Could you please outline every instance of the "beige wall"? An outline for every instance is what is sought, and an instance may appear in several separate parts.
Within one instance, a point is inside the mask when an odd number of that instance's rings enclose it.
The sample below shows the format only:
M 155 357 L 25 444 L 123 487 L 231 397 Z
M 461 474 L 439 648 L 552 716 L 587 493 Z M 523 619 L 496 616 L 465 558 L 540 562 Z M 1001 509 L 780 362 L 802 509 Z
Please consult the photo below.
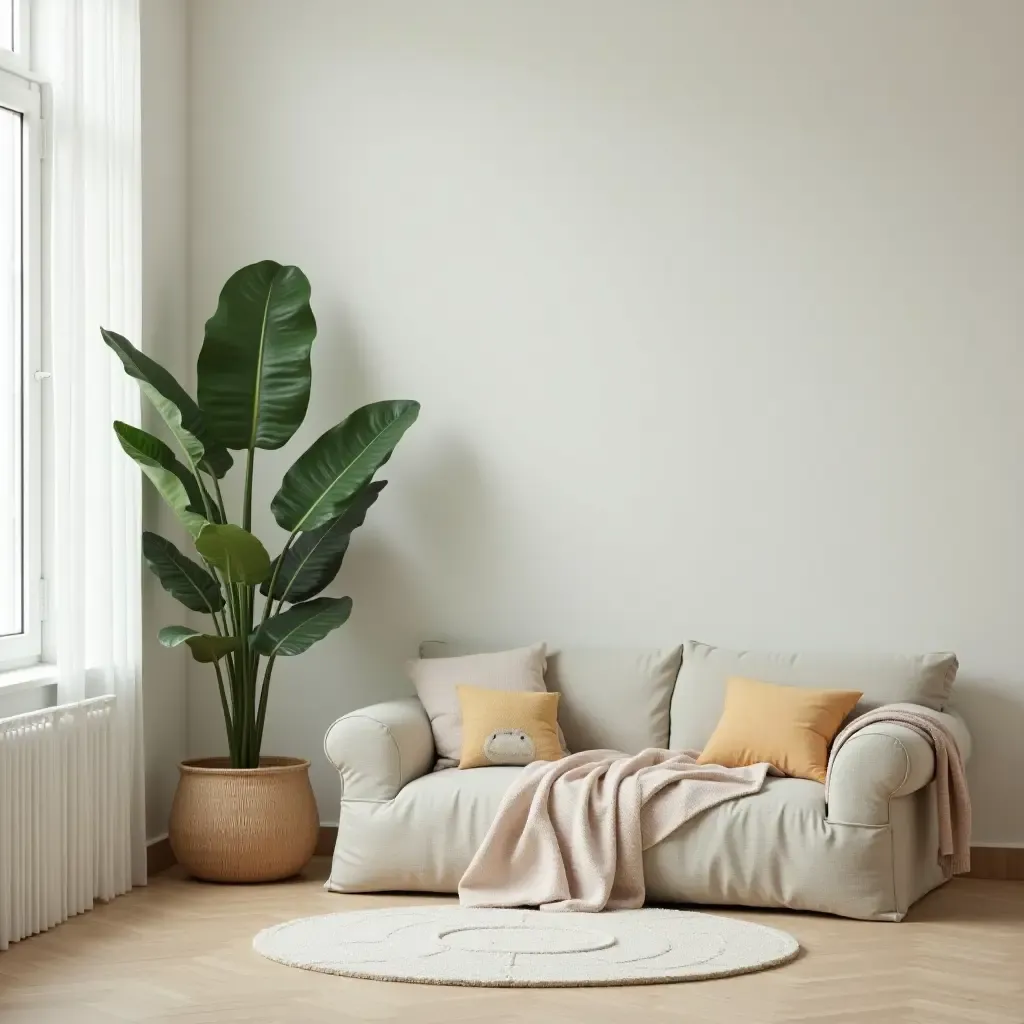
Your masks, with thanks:
M 143 348 L 186 383 L 193 367 L 187 337 L 188 279 L 186 269 L 188 227 L 186 171 L 188 97 L 187 76 L 188 56 L 187 3 L 177 0 L 141 0 L 143 231 Z M 145 572 L 143 588 L 143 682 L 147 785 L 147 834 L 152 838 L 166 833 L 170 804 L 177 778 L 177 763 L 186 753 L 186 664 L 182 651 L 170 651 L 157 644 L 156 632 L 162 625 L 180 621 L 182 608 L 162 590 L 154 576 Z M 149 487 L 145 487 L 144 510 L 145 527 L 178 538 L 177 523 Z
M 774 0 L 521 0 L 515 4 L 457 0 L 291 0 L 286 18 L 278 0 L 203 0 L 192 5 L 191 336 L 196 339 L 224 278 L 240 264 L 267 257 L 299 263 L 309 274 L 321 333 L 313 354 L 317 383 L 307 423 L 289 450 L 260 458 L 255 526 L 274 550 L 280 537 L 267 508 L 284 470 L 310 440 L 360 402 L 381 397 L 418 397 L 424 414 L 386 471 L 392 483 L 356 541 L 335 592 L 354 595 L 351 623 L 305 656 L 278 664 L 267 750 L 310 756 L 323 819 L 334 820 L 337 781 L 320 752 L 324 728 L 344 710 L 403 690 L 401 663 L 422 636 L 463 635 L 519 642 L 658 644 L 689 638 L 762 647 L 908 651 L 954 648 L 963 660 L 958 699 L 975 732 L 976 839 L 1024 843 L 1024 676 L 1019 641 L 1024 600 L 1024 401 L 1024 210 L 1023 5 L 1013 0 Z M 190 670 L 188 747 L 199 754 L 222 748 L 215 694 L 205 669 Z

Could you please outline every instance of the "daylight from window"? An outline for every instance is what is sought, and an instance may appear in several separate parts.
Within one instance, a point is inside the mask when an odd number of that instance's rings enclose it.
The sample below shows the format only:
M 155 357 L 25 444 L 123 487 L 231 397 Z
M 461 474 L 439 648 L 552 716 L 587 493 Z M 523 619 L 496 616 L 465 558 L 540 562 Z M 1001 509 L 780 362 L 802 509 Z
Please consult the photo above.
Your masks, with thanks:
M 0 636 L 22 632 L 23 554 L 22 531 L 22 431 L 23 427 L 22 366 L 24 340 L 22 306 L 23 255 L 22 232 L 22 115 L 0 106 Z M 0 32 L 3 25 L 3 0 L 0 0 Z
M 15 50 L 15 0 L 0 0 L 0 49 Z

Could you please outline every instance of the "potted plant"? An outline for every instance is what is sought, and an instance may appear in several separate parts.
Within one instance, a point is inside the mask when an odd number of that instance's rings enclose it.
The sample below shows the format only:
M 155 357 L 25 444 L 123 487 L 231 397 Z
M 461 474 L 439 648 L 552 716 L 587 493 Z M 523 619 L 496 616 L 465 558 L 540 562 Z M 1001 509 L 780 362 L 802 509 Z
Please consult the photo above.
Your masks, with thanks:
M 199 878 L 224 881 L 263 881 L 295 875 L 313 855 L 319 824 L 305 759 L 260 756 L 271 682 L 277 660 L 300 654 L 349 619 L 352 598 L 319 596 L 337 575 L 352 534 L 387 482 L 372 480 L 420 411 L 415 401 L 380 401 L 358 409 L 314 441 L 285 474 L 270 509 L 288 537 L 274 558 L 251 530 L 255 452 L 285 446 L 305 418 L 311 387 L 310 351 L 316 332 L 308 279 L 298 268 L 265 261 L 239 269 L 223 286 L 216 311 L 208 321 L 197 367 L 197 400 L 191 398 L 170 373 L 115 332 L 102 329 L 103 338 L 159 414 L 180 450 L 180 459 L 164 441 L 130 424 L 114 422 L 117 439 L 172 509 L 197 549 L 198 561 L 185 555 L 169 540 L 149 531 L 142 535 L 143 557 L 164 588 L 191 612 L 206 617 L 201 629 L 172 624 L 160 630 L 159 639 L 167 648 L 185 644 L 195 661 L 210 665 L 218 686 L 230 756 L 183 762 L 171 814 L 170 841 L 178 861 Z M 220 483 L 233 464 L 236 451 L 245 474 L 239 510 L 226 501 Z

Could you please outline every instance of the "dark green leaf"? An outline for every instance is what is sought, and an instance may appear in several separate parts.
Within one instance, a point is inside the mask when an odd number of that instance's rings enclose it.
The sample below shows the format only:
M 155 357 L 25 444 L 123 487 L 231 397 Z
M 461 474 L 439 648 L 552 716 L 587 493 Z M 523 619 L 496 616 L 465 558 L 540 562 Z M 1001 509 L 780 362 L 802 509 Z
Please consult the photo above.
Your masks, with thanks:
M 101 328 L 101 333 L 105 342 L 121 360 L 127 374 L 140 382 L 140 388 L 167 422 L 169 415 L 173 420 L 172 408 L 177 413 L 180 429 L 196 438 L 204 449 L 206 466 L 220 478 L 231 468 L 233 460 L 226 448 L 216 440 L 209 430 L 197 405 L 168 371 L 136 348 L 121 335 Z
M 269 618 L 251 636 L 251 646 L 257 653 L 267 656 L 287 656 L 300 654 L 347 620 L 352 608 L 352 598 L 344 597 L 339 599 L 320 597 L 306 603 L 296 605 L 283 612 Z
M 241 641 L 238 637 L 204 634 L 185 626 L 169 626 L 161 629 L 158 636 L 161 644 L 170 648 L 176 647 L 183 643 L 187 644 L 195 661 L 205 663 L 215 662 L 241 647 Z
M 280 555 L 271 566 L 271 577 L 278 562 L 281 562 L 275 583 L 273 597 L 277 599 L 285 598 L 292 603 L 306 601 L 322 591 L 335 577 L 340 569 L 353 530 L 363 523 L 367 512 L 387 482 L 380 481 L 367 484 L 348 501 L 339 515 L 314 531 L 301 533 L 284 555 L 283 562 Z M 269 591 L 269 577 L 261 586 L 261 591 L 266 597 Z
M 136 461 L 194 538 L 208 524 L 203 516 L 193 511 L 198 494 L 198 486 L 195 480 L 175 457 L 167 445 L 152 435 L 141 429 L 119 421 L 114 421 L 114 430 L 124 451 Z
M 209 522 L 219 524 L 223 522 L 224 520 L 220 512 L 219 507 L 208 489 L 204 485 L 203 490 L 204 494 L 205 492 L 207 505 L 204 506 L 201 495 L 196 491 L 195 504 L 189 509 L 192 511 L 197 511 L 205 515 L 205 509 L 209 507 Z M 189 489 L 191 497 L 191 487 Z M 196 478 L 192 478 L 193 482 Z
M 210 614 L 223 608 L 225 602 L 219 584 L 204 567 L 182 554 L 172 542 L 152 532 L 146 531 L 142 533 L 142 552 L 148 566 L 160 581 L 164 589 L 190 610 Z
M 226 580 L 232 583 L 255 585 L 261 583 L 266 576 L 270 565 L 270 558 L 261 542 L 253 534 L 233 524 L 207 524 L 195 540 L 196 548 L 206 561 L 222 571 Z
M 205 516 L 205 509 L 199 480 L 177 459 L 172 451 L 162 440 L 143 430 L 117 421 L 115 425 L 115 431 L 124 450 L 138 461 L 137 454 L 156 461 L 163 468 L 171 471 L 181 482 L 186 492 L 188 500 L 187 511 L 195 513 L 201 517 Z M 217 518 L 217 512 L 210 498 L 211 513 Z
M 311 286 L 300 269 L 266 260 L 238 270 L 223 287 L 216 312 L 207 322 L 204 342 L 198 360 L 198 400 L 200 409 L 217 437 L 232 449 L 278 449 L 290 439 L 306 415 L 311 383 L 310 351 L 317 329 L 309 301 Z
M 405 432 L 417 418 L 420 406 L 416 401 L 384 401 L 362 407 L 317 439 L 287 472 L 271 507 L 279 525 L 289 531 L 313 531 L 339 515 L 350 498 L 372 478 L 373 474 L 386 460 Z

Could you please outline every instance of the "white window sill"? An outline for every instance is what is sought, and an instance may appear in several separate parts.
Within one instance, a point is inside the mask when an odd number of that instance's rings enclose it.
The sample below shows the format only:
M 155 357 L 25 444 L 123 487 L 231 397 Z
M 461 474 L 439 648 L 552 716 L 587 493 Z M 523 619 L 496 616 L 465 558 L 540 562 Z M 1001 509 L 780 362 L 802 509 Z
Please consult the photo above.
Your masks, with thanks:
M 0 694 L 5 696 L 14 693 L 41 688 L 58 683 L 58 675 L 56 666 L 48 663 L 41 663 L 21 668 L 0 671 Z

